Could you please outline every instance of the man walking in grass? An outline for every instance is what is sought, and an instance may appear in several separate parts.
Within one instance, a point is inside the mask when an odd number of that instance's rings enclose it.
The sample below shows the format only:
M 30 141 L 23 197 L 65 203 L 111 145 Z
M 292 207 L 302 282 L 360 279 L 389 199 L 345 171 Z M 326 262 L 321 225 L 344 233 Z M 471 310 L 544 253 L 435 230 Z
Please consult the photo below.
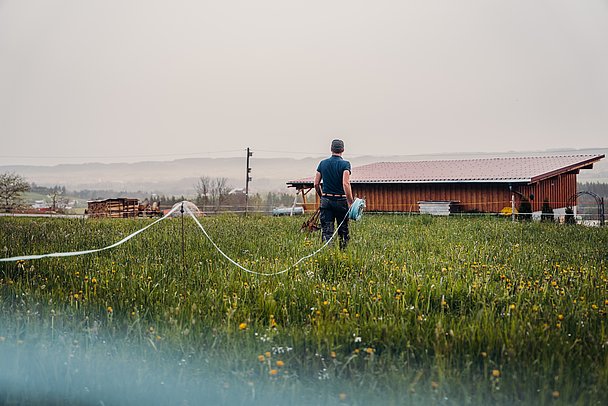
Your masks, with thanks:
M 321 161 L 318 166 L 314 182 L 315 191 L 320 198 L 320 218 L 322 230 L 322 237 L 323 241 L 329 240 L 334 232 L 334 221 L 339 225 L 338 232 L 340 239 L 340 248 L 345 249 L 349 240 L 348 218 L 347 214 L 350 206 L 353 202 L 352 192 L 350 183 L 351 167 L 350 162 L 343 159 L 342 154 L 344 151 L 344 142 L 338 139 L 334 139 L 331 144 L 331 149 L 332 155 L 328 158 Z

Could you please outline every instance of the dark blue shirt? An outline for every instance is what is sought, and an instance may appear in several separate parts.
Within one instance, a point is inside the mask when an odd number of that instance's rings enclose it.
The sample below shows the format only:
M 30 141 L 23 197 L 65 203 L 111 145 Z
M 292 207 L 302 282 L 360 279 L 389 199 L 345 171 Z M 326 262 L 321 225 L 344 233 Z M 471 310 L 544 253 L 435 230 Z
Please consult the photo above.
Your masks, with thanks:
M 351 174 L 351 167 L 350 162 L 345 160 L 341 157 L 333 154 L 332 156 L 321 161 L 316 170 L 321 173 L 322 181 L 322 189 L 323 193 L 342 195 L 345 195 L 342 181 L 343 179 L 343 171 L 348 170 Z

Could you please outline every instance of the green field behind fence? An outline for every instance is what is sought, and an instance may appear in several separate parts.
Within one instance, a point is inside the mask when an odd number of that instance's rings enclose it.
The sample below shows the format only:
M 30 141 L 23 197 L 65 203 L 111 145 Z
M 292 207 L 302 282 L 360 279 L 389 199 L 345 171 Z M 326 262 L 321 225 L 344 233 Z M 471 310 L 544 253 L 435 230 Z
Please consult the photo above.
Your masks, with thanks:
M 0 403 L 17 404 L 134 404 L 360 404 L 510 404 L 517 401 L 528 404 L 608 404 L 608 229 L 541 223 L 515 223 L 495 217 L 441 218 L 418 216 L 366 215 L 361 222 L 351 223 L 352 240 L 345 253 L 332 246 L 286 273 L 271 277 L 246 274 L 220 256 L 190 218 L 184 218 L 183 252 L 181 219 L 167 219 L 114 250 L 83 256 L 0 264 L 0 365 Z M 223 216 L 200 219 L 209 233 L 227 254 L 247 268 L 265 273 L 280 271 L 321 246 L 319 234 L 300 233 L 301 217 Z M 0 257 L 79 250 L 109 246 L 152 220 L 100 220 L 0 218 Z

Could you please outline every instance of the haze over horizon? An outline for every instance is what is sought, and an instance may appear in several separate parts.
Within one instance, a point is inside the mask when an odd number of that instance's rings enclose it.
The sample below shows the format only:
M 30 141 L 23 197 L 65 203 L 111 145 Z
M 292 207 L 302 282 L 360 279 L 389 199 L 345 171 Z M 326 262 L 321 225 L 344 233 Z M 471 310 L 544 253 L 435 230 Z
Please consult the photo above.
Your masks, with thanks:
M 186 1 L 33 1 L 0 0 L 0 166 L 100 162 L 132 162 L 201 157 L 241 157 L 249 146 L 259 158 L 324 156 L 332 138 L 344 138 L 348 156 L 445 154 L 599 148 L 608 147 L 608 1 L 526 0 L 414 1 L 383 0 L 372 3 L 361 0 L 299 3 L 276 0 L 210 2 Z

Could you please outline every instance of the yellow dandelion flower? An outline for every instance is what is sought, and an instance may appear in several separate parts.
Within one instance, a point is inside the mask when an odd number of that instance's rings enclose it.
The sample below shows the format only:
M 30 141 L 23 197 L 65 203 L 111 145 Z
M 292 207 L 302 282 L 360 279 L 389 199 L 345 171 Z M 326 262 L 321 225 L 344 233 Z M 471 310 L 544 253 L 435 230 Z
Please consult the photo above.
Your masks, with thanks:
M 113 308 L 110 306 L 107 307 L 107 312 L 110 314 L 114 313 L 113 312 Z
M 564 318 L 563 314 L 559 314 L 557 317 L 559 321 L 560 319 L 560 321 L 564 320 Z
M 344 393 L 340 393 L 339 396 L 339 400 L 342 401 L 346 401 L 347 397 L 348 396 Z
M 265 359 L 264 355 L 260 354 L 259 356 L 258 354 L 258 361 L 260 362 L 264 362 L 265 360 Z
M 284 366 L 284 362 L 282 360 L 278 360 L 276 363 L 277 367 L 281 368 L 282 367 Z
M 367 349 L 365 350 L 367 354 L 372 354 L 374 353 L 374 349 L 370 347 L 367 347 L 369 348 L 365 348 Z
M 239 324 L 239 329 L 241 330 L 245 330 L 247 327 L 247 323 L 243 322 Z
M 266 353 L 265 351 L 265 355 L 267 358 L 271 358 L 271 354 L 268 350 Z
M 487 356 L 487 352 L 481 352 L 480 355 L 484 358 L 488 357 Z
M 432 381 L 431 384 L 432 389 L 434 390 L 438 389 L 439 385 L 439 383 L 435 381 Z
M 516 306 L 515 304 L 511 304 L 509 307 L 509 309 L 512 310 L 510 311 L 515 310 Z
M 277 375 L 278 374 L 278 370 L 276 369 L 271 369 L 269 372 L 270 375 L 273 376 Z
M 497 369 L 494 369 L 492 372 L 492 376 L 496 378 L 497 378 L 501 376 L 501 371 Z
M 552 392 L 552 396 L 555 400 L 556 399 L 560 397 L 560 392 L 556 390 Z
M 335 357 L 337 356 L 335 351 L 331 351 L 330 353 L 330 357 L 333 359 L 337 358 Z
M 323 305 L 328 305 L 329 303 L 326 299 L 324 302 L 323 300 Z

